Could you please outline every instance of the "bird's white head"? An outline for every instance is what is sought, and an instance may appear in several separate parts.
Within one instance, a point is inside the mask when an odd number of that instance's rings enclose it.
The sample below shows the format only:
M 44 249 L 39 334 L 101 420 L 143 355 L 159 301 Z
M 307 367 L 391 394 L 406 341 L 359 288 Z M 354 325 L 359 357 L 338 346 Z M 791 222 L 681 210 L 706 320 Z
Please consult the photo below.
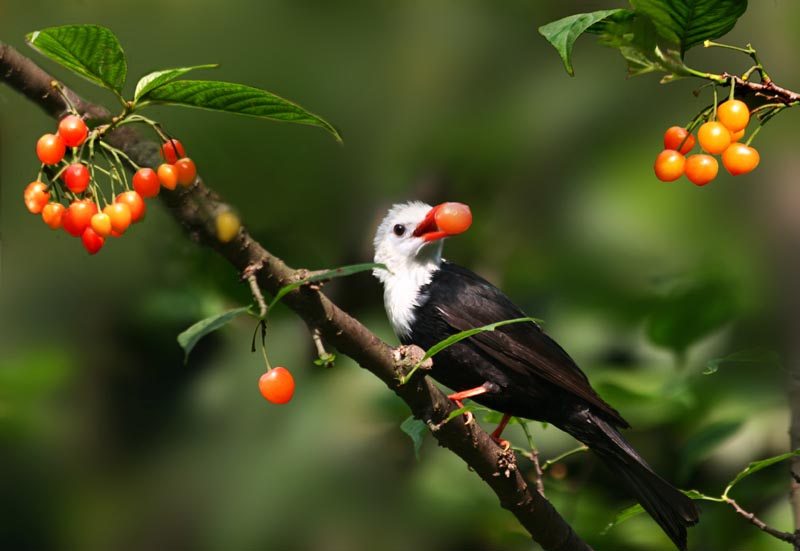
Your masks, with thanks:
M 375 269 L 373 273 L 384 284 L 384 301 L 388 317 L 397 335 L 401 337 L 408 334 L 414 319 L 413 310 L 425 301 L 426 297 L 419 290 L 429 282 L 439 268 L 442 258 L 443 238 L 464 231 L 471 222 L 471 215 L 467 206 L 456 203 L 446 203 L 433 207 L 419 201 L 394 205 L 378 227 L 374 241 L 375 252 L 374 261 L 385 265 L 386 269 Z M 458 223 L 453 225 L 452 220 L 457 218 Z M 453 216 L 454 209 L 459 211 Z

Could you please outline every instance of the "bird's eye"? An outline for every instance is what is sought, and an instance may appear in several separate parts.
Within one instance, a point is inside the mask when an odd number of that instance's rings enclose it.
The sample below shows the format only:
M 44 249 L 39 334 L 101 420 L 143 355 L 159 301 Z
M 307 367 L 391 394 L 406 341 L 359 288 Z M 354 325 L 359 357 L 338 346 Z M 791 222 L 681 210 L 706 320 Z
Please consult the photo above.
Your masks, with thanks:
M 404 235 L 404 234 L 406 230 L 405 226 L 401 224 L 397 224 L 393 227 L 393 231 L 395 235 L 399 237 Z

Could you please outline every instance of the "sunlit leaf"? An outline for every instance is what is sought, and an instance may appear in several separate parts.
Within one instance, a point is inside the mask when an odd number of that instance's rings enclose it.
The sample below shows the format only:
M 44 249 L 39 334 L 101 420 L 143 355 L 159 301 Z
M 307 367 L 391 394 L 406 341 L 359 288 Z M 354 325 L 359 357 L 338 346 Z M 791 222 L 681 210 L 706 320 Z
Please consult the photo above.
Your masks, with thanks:
M 341 143 L 342 138 L 334 126 L 300 106 L 268 91 L 241 84 L 227 82 L 206 80 L 180 80 L 168 82 L 149 91 L 146 98 L 148 102 L 186 106 L 237 114 L 285 122 L 305 124 L 321 127 L 329 132 Z
M 228 323 L 237 316 L 247 312 L 251 308 L 247 306 L 233 309 L 214 315 L 199 321 L 178 335 L 177 339 L 179 344 L 183 349 L 185 353 L 184 361 L 188 361 L 188 357 L 191 351 L 200 339 L 212 332 L 216 331 Z
M 622 9 L 609 9 L 587 13 L 575 14 L 546 24 L 539 27 L 538 31 L 556 50 L 561 58 L 565 68 L 569 75 L 574 76 L 574 71 L 572 63 L 572 54 L 575 41 L 591 26 L 615 13 L 629 11 Z
M 107 28 L 96 25 L 67 25 L 35 31 L 25 36 L 30 45 L 44 55 L 90 81 L 120 94 L 126 80 L 127 66 L 125 56 L 116 36 Z
M 153 90 L 191 71 L 199 69 L 217 68 L 217 64 L 202 65 L 187 67 L 167 69 L 152 72 L 140 78 L 136 86 L 134 94 L 134 101 L 138 101 L 146 98 L 147 94 Z

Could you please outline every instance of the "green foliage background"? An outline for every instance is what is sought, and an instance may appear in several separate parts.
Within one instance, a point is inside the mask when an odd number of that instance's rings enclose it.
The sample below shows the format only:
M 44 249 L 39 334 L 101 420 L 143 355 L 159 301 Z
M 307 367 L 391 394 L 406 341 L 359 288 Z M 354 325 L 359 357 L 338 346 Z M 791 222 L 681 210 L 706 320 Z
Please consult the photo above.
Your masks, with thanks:
M 560 60 L 535 29 L 563 15 L 627 3 L 456 0 L 395 2 L 287 0 L 64 2 L 0 2 L 0 36 L 66 80 L 67 73 L 23 45 L 24 33 L 53 25 L 88 22 L 109 26 L 120 38 L 133 76 L 163 67 L 220 63 L 208 76 L 265 88 L 299 103 L 336 125 L 346 139 L 343 147 L 318 129 L 174 108 L 150 112 L 183 141 L 208 183 L 235 205 L 251 232 L 292 265 L 318 268 L 370 261 L 373 230 L 386 207 L 400 199 L 455 200 L 471 204 L 476 221 L 470 231 L 446 244 L 447 257 L 478 271 L 508 291 L 572 353 L 600 391 L 634 426 L 629 438 L 662 474 L 680 485 L 714 495 L 748 462 L 788 450 L 785 374 L 772 355 L 780 349 L 781 258 L 773 222 L 790 205 L 798 168 L 795 112 L 778 117 L 757 137 L 762 163 L 754 174 L 734 179 L 724 175 L 702 190 L 684 181 L 664 185 L 651 174 L 664 128 L 687 122 L 711 97 L 694 98 L 689 80 L 660 87 L 652 75 L 625 81 L 621 57 L 582 38 L 573 56 L 577 78 L 566 77 Z M 398 428 L 409 412 L 378 381 L 343 358 L 330 371 L 312 365 L 313 351 L 304 325 L 282 309 L 270 320 L 270 360 L 293 368 L 299 388 L 289 407 L 269 406 L 255 385 L 264 363 L 248 351 L 254 323 L 244 319 L 200 343 L 185 367 L 175 336 L 198 318 L 250 301 L 247 289 L 223 262 L 189 242 L 157 202 L 150 202 L 146 221 L 92 258 L 66 233 L 55 233 L 23 209 L 21 191 L 36 174 L 35 140 L 56 124 L 10 90 L 0 86 L 0 514 L 0 541 L 30 548 L 131 549 L 531 549 L 530 541 L 479 480 L 451 455 L 426 441 L 416 462 L 410 440 Z M 640 515 L 602 536 L 598 533 L 628 501 L 590 454 L 568 459 L 566 479 L 547 478 L 548 497 L 597 549 L 670 549 L 670 544 L 650 520 Z M 785 0 L 753 3 L 725 42 L 752 42 L 775 80 L 797 90 L 800 6 Z M 777 543 L 718 504 L 705 504 L 701 525 L 689 532 L 694 549 L 775 549 Z M 785 463 L 765 470 L 738 485 L 732 497 L 776 527 L 791 532 Z M 378 283 L 364 273 L 326 287 L 339 302 L 390 342 L 395 342 L 384 316 Z M 691 64 L 717 71 L 746 69 L 745 58 L 693 49 Z M 531 425 L 544 457 L 552 457 L 576 444 L 556 429 Z M 112 104 L 114 97 L 76 79 L 66 83 L 93 100 Z M 772 352 L 739 355 L 740 362 L 717 362 L 714 375 L 702 375 L 709 360 L 756 348 Z M 685 350 L 679 366 L 665 345 Z M 513 425 L 508 434 L 520 445 L 523 433 Z

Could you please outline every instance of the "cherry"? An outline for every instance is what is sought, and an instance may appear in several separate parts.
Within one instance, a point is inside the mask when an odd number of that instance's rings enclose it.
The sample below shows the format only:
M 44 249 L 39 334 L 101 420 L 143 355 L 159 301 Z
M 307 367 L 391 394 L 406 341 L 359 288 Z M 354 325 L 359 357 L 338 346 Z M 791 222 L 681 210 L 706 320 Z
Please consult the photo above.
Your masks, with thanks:
M 655 160 L 654 169 L 656 175 L 659 180 L 666 182 L 677 180 L 684 174 L 686 161 L 684 155 L 677 151 L 672 149 L 666 149 L 659 153 Z
M 66 209 L 61 203 L 52 202 L 46 204 L 42 210 L 41 213 L 43 221 L 51 228 L 55 230 L 62 226 L 62 217 Z
M 719 105 L 717 109 L 717 120 L 732 132 L 737 132 L 746 128 L 749 123 L 750 117 L 750 112 L 746 103 L 740 100 L 732 99 L 724 102 Z
M 685 172 L 688 179 L 698 186 L 702 186 L 713 180 L 717 175 L 719 166 L 717 160 L 710 155 L 702 154 L 695 154 L 686 158 Z
M 174 165 L 177 171 L 178 179 L 178 183 L 184 186 L 187 186 L 193 183 L 197 175 L 197 171 L 195 163 L 189 157 L 185 157 L 178 160 Z
M 90 174 L 88 168 L 83 163 L 72 163 L 63 172 L 62 177 L 68 189 L 74 193 L 82 193 L 87 188 L 90 181 Z
M 158 180 L 163 187 L 170 190 L 174 190 L 176 188 L 178 181 L 178 172 L 176 168 L 173 164 L 163 163 L 158 166 L 157 173 Z
M 89 200 L 77 200 L 72 202 L 63 214 L 61 220 L 63 229 L 74 236 L 81 236 L 91 223 L 91 218 L 98 212 L 95 203 Z
M 68 115 L 59 121 L 58 129 L 58 133 L 63 139 L 66 146 L 71 147 L 76 147 L 81 145 L 85 140 L 88 135 L 88 128 L 82 118 L 76 115 Z
M 434 219 L 438 228 L 442 231 L 449 235 L 455 235 L 466 231 L 470 226 L 472 222 L 472 215 L 468 206 L 462 203 L 448 202 L 440 205 L 435 212 Z
M 116 203 L 124 203 L 129 206 L 131 213 L 131 223 L 134 223 L 138 222 L 144 218 L 146 211 L 145 203 L 140 194 L 135 191 L 128 191 L 118 195 L 115 200 Z
M 735 176 L 745 174 L 750 172 L 758 166 L 760 159 L 760 155 L 756 149 L 738 142 L 730 145 L 722 154 L 722 163 L 730 174 Z
M 290 372 L 285 368 L 280 366 L 269 370 L 260 376 L 258 383 L 259 389 L 263 397 L 273 404 L 284 404 L 290 401 L 293 395 L 295 385 L 294 380 Z
M 84 247 L 90 255 L 96 254 L 102 247 L 105 241 L 105 238 L 97 234 L 92 227 L 86 227 L 81 235 L 81 239 Z
M 729 129 L 721 123 L 716 121 L 710 121 L 701 125 L 698 131 L 698 140 L 701 146 L 707 153 L 714 154 L 720 154 L 730 145 L 731 135 Z
M 185 151 L 181 142 L 176 139 L 170 139 L 163 144 L 160 151 L 161 157 L 169 164 L 174 164 L 179 159 L 185 157 Z
M 40 137 L 36 145 L 36 153 L 41 162 L 45 164 L 57 164 L 62 160 L 66 151 L 66 145 L 63 138 L 57 134 L 47 133 Z
M 47 204 L 50 198 L 50 194 L 47 189 L 47 185 L 42 182 L 37 180 L 28 184 L 23 194 L 24 201 L 27 209 L 34 214 L 39 214 Z
M 94 231 L 94 232 L 101 237 L 106 237 L 111 234 L 112 226 L 110 216 L 104 212 L 98 212 L 91 217 L 90 226 Z
M 158 195 L 160 188 L 159 178 L 156 172 L 150 168 L 141 168 L 133 175 L 133 184 L 134 190 L 140 194 L 144 198 L 149 198 Z
M 128 203 L 122 202 L 116 202 L 106 206 L 103 211 L 109 218 L 111 229 L 111 234 L 115 233 L 119 236 L 122 235 L 131 223 L 132 219 L 131 209 Z
M 695 136 L 687 131 L 686 128 L 679 126 L 672 126 L 666 130 L 663 139 L 664 149 L 669 150 L 676 150 L 685 155 L 687 153 L 693 148 L 696 142 Z M 680 147 L 682 143 L 684 146 Z

